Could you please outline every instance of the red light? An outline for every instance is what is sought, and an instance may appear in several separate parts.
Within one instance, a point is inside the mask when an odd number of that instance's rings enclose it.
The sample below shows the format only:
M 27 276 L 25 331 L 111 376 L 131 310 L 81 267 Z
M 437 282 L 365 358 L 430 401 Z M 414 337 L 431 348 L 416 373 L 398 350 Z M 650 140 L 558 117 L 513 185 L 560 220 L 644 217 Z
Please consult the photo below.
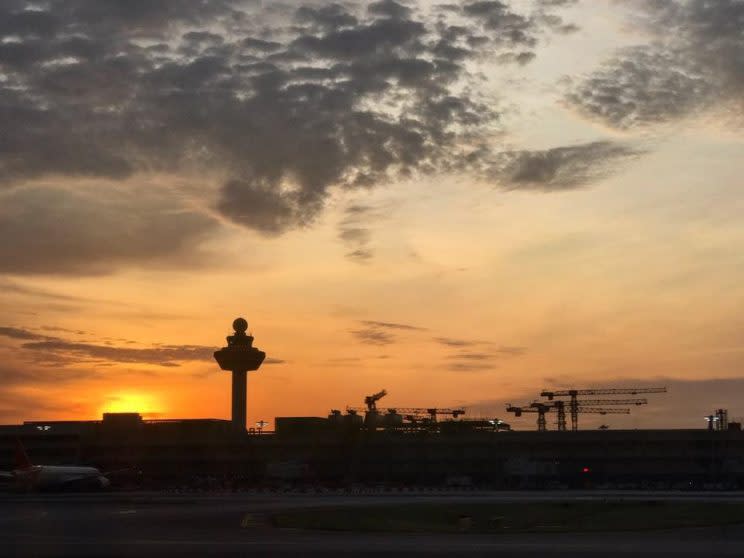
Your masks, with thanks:
M 590 472 L 590 468 L 588 467 L 583 467 L 582 470 L 583 473 L 588 473 Z

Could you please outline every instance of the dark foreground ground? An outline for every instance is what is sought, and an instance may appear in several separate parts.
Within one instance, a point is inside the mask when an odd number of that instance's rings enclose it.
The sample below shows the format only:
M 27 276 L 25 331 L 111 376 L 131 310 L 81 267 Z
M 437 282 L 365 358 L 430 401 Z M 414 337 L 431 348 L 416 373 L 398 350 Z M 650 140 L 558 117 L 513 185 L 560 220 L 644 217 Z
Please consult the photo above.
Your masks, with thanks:
M 399 510 L 411 504 L 411 508 L 452 506 L 455 511 L 471 504 L 476 508 L 491 505 L 501 510 L 513 503 L 534 505 L 536 509 L 562 503 L 584 506 L 588 503 L 637 502 L 641 507 L 650 504 L 661 512 L 675 501 L 689 509 L 696 503 L 744 506 L 744 494 L 571 492 L 567 493 L 513 493 L 369 495 L 194 495 L 120 494 L 0 495 L 0 555 L 26 557 L 67 556 L 133 556 L 322 556 L 341 555 L 368 556 L 456 556 L 543 557 L 744 556 L 744 524 L 696 527 L 606 532 L 508 533 L 400 533 L 342 532 L 271 527 L 271 518 L 310 508 L 339 514 L 339 508 L 353 514 L 379 506 Z

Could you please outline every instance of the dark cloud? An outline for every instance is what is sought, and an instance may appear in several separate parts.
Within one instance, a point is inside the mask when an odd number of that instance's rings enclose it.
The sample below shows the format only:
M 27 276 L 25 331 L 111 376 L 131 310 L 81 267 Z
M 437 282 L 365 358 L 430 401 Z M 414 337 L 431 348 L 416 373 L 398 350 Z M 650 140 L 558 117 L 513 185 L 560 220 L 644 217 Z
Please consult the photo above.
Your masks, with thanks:
M 344 256 L 357 263 L 364 263 L 373 258 L 374 252 L 371 246 L 372 236 L 371 223 L 380 217 L 378 210 L 372 206 L 353 204 L 345 208 L 343 217 L 338 226 L 338 237 L 349 250 Z
M 0 336 L 20 340 L 40 340 L 45 339 L 48 337 L 25 329 L 12 327 L 0 326 Z
M 249 37 L 242 40 L 241 44 L 245 47 L 250 49 L 254 49 L 265 52 L 272 52 L 277 50 L 282 47 L 281 43 Z
M 640 151 L 621 144 L 607 141 L 599 141 L 590 143 L 560 147 L 544 150 L 502 152 L 487 173 L 490 177 L 495 179 L 506 189 L 521 189 L 547 191 L 572 189 L 583 186 L 606 177 L 621 163 L 640 155 Z
M 524 355 L 527 351 L 527 347 L 519 347 L 501 346 L 495 351 L 503 355 L 518 356 Z
M 498 346 L 492 342 L 474 339 L 468 339 L 445 337 L 434 337 L 433 341 L 455 351 L 445 356 L 443 366 L 446 370 L 458 372 L 471 372 L 491 370 L 498 367 L 498 362 L 506 358 L 520 356 L 526 353 L 526 347 Z
M 282 359 L 270 357 L 267 357 L 263 362 L 263 364 L 268 365 L 277 365 L 284 364 L 288 361 Z
M 334 30 L 343 27 L 355 26 L 358 22 L 357 18 L 348 12 L 346 8 L 340 4 L 332 3 L 321 7 L 303 6 L 299 7 L 295 14 L 298 21 L 314 24 L 321 30 Z
M 507 4 L 497 1 L 480 1 L 463 5 L 463 14 L 480 21 L 485 29 L 490 32 L 490 38 L 498 42 L 514 46 L 534 47 L 537 43 L 536 33 L 537 29 L 534 23 L 528 17 L 515 12 Z
M 425 331 L 428 329 L 422 327 L 399 323 L 367 320 L 364 320 L 360 322 L 366 326 L 385 329 L 416 331 Z
M 159 345 L 141 348 L 117 346 L 114 342 L 135 343 L 125 339 L 102 338 L 97 342 L 86 342 L 72 341 L 58 337 L 40 334 L 25 328 L 0 326 L 0 336 L 16 340 L 27 341 L 20 346 L 34 362 L 41 364 L 70 364 L 96 360 L 98 365 L 102 363 L 127 363 L 150 364 L 174 367 L 185 361 L 213 361 L 214 347 L 195 345 Z M 57 331 L 79 335 L 86 333 L 53 326 L 42 326 L 45 331 Z M 283 364 L 284 360 L 273 358 L 266 361 L 271 364 Z
M 517 347 L 500 347 L 493 349 L 490 348 L 491 343 L 484 342 L 472 341 L 472 342 L 461 340 L 445 338 L 437 338 L 437 341 L 449 347 L 459 349 L 457 352 L 450 354 L 446 356 L 444 366 L 447 370 L 461 372 L 492 370 L 498 366 L 498 361 L 506 357 L 520 356 L 526 352 L 525 348 Z M 484 348 L 478 351 L 470 350 L 465 350 L 477 346 Z
M 456 361 L 448 363 L 445 368 L 450 371 L 459 372 L 478 372 L 495 369 L 497 366 L 490 362 L 470 361 L 464 360 L 462 361 Z
M 499 116 L 473 92 L 469 62 L 485 54 L 503 62 L 528 63 L 541 31 L 553 25 L 533 15 L 518 14 L 499 2 L 474 2 L 429 19 L 412 6 L 385 0 L 371 4 L 281 5 L 265 9 L 253 2 L 237 0 L 175 0 L 168 2 L 97 0 L 49 0 L 27 10 L 22 2 L 2 2 L 0 13 L 0 188 L 48 176 L 106 178 L 117 182 L 144 173 L 182 173 L 194 169 L 226 177 L 214 207 L 229 220 L 270 235 L 310 224 L 324 207 L 333 186 L 348 190 L 372 187 L 391 178 L 463 168 L 467 142 L 497 126 Z M 136 261 L 156 262 L 196 244 L 212 225 L 206 217 L 175 207 L 150 210 L 103 185 L 99 203 L 69 192 L 35 189 L 6 193 L 0 214 L 0 235 L 22 243 L 0 251 L 0 272 L 104 272 L 116 265 Z M 349 256 L 360 261 L 373 255 L 369 247 L 355 246 Z M 111 228 L 104 235 L 95 227 L 103 222 Z M 132 221 L 124 229 L 121 224 L 123 214 Z
M 729 106 L 735 111 L 741 111 L 744 91 L 744 36 L 741 31 L 744 26 L 744 2 L 737 0 L 712 1 L 670 1 L 635 2 L 633 25 L 650 33 L 649 43 L 621 50 L 605 63 L 602 68 L 587 76 L 568 94 L 567 101 L 587 115 L 620 129 L 657 124 L 679 119 L 703 110 Z
M 443 337 L 435 337 L 434 341 L 440 344 L 450 347 L 466 347 L 475 346 L 483 343 L 480 341 L 466 340 L 453 338 Z
M 369 3 L 368 10 L 369 13 L 375 15 L 388 16 L 386 17 L 401 19 L 409 17 L 413 13 L 411 9 L 393 0 L 382 0 L 380 1 Z
M 73 296 L 54 292 L 43 289 L 28 286 L 15 281 L 0 277 L 0 293 L 5 294 L 11 294 L 31 297 L 55 301 L 76 302 L 82 302 L 87 300 L 80 297 Z
M 360 320 L 359 322 L 363 327 L 349 331 L 360 341 L 367 344 L 378 345 L 387 345 L 396 342 L 398 338 L 393 332 L 413 332 L 426 331 L 428 329 L 408 324 L 370 320 Z
M 380 329 L 370 327 L 361 329 L 350 330 L 350 333 L 356 337 L 362 343 L 374 345 L 386 345 L 394 343 L 396 339 L 394 335 Z
M 164 266 L 194 262 L 201 255 L 198 244 L 215 230 L 217 222 L 202 213 L 175 206 L 174 201 L 138 188 L 102 193 L 98 191 L 86 192 L 46 187 L 15 188 L 0 195 L 0 238 L 5 239 L 0 245 L 0 272 L 19 273 L 66 273 L 81 274 L 106 272 L 125 263 L 146 263 Z
M 41 355 L 47 355 L 51 358 L 56 358 L 60 356 L 80 362 L 88 360 L 99 360 L 108 362 L 121 363 L 151 364 L 169 367 L 179 366 L 180 361 L 212 361 L 215 347 L 211 347 L 195 345 L 168 345 L 143 348 L 123 347 L 101 344 L 74 342 L 58 339 L 29 342 L 22 345 L 25 350 L 35 352 Z

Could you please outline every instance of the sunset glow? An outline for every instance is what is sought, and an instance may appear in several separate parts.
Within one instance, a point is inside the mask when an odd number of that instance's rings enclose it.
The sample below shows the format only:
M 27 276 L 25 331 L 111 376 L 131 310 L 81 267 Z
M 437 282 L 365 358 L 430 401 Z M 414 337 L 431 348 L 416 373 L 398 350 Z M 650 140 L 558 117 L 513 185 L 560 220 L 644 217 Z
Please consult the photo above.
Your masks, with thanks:
M 137 412 L 148 418 L 157 418 L 163 415 L 166 409 L 161 401 L 157 401 L 150 395 L 145 393 L 129 392 L 116 392 L 118 393 L 106 397 L 106 403 L 100 410 L 100 414 L 107 413 L 126 413 Z
M 284 415 L 325 416 L 385 387 L 389 406 L 466 406 L 472 414 L 505 417 L 506 402 L 530 402 L 544 387 L 666 385 L 670 392 L 629 417 L 611 417 L 612 426 L 695 426 L 714 408 L 730 406 L 733 419 L 743 414 L 744 320 L 744 168 L 742 39 L 732 2 L 480 2 L 284 3 L 235 1 L 198 4 L 199 10 L 165 10 L 158 1 L 108 13 L 91 0 L 78 10 L 29 5 L 17 31 L 0 30 L 0 369 L 0 420 L 100 418 L 101 413 L 137 411 L 152 417 L 229 417 L 230 378 L 213 361 L 235 317 L 244 316 L 267 361 L 248 377 L 248 424 Z M 0 21 L 20 16 L 3 3 Z

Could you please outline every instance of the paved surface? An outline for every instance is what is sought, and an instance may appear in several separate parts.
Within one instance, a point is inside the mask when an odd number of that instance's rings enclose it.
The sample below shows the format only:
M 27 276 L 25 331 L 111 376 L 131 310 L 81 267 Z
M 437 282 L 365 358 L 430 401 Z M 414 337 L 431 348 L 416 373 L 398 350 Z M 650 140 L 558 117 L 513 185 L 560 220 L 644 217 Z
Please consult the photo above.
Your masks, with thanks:
M 447 535 L 342 533 L 275 529 L 265 525 L 264 516 L 273 511 L 300 507 L 404 504 L 429 501 L 452 502 L 565 501 L 595 499 L 649 500 L 744 501 L 744 494 L 739 493 L 557 492 L 511 493 L 366 495 L 267 495 L 263 494 L 187 495 L 138 494 L 40 495 L 0 495 L 0 556 L 34 557 L 61 556 L 137 556 L 312 556 L 345 555 L 366 556 L 483 556 L 556 557 L 731 556 L 744 556 L 744 526 L 630 533 L 588 534 Z

